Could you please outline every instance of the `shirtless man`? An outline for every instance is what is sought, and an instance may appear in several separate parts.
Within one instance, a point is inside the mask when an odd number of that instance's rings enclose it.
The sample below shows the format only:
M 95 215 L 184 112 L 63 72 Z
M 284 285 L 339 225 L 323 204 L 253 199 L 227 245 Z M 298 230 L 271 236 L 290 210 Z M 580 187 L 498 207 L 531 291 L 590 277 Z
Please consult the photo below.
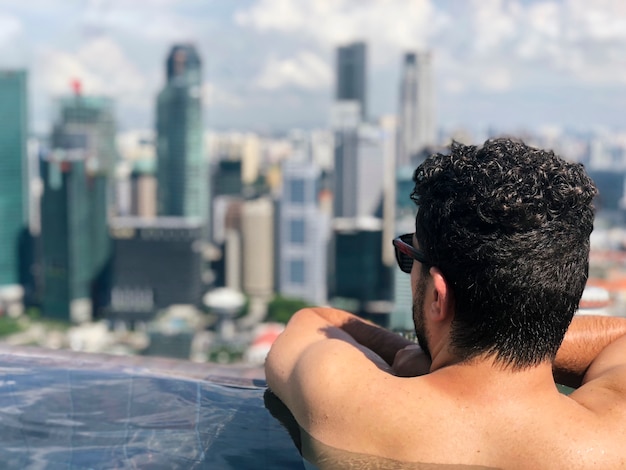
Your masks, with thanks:
M 400 268 L 410 275 L 413 297 L 413 320 L 421 349 L 394 334 L 340 310 L 325 308 L 306 309 L 296 313 L 272 348 L 265 363 L 268 386 L 289 408 L 302 429 L 321 443 L 353 453 L 397 461 L 517 469 L 626 469 L 626 318 L 573 316 L 587 279 L 589 242 L 593 221 L 592 200 L 597 191 L 581 165 L 568 163 L 553 154 L 507 139 L 497 139 L 478 147 L 453 144 L 449 155 L 435 154 L 416 169 L 412 197 L 417 204 L 416 233 L 393 240 Z M 554 380 L 578 388 L 568 396 L 559 393 Z

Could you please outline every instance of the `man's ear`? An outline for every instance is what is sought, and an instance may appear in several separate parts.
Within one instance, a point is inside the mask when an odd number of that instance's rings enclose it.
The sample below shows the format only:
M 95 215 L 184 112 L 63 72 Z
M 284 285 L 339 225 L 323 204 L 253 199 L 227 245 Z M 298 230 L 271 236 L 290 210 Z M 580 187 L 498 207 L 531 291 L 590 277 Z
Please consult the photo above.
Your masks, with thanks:
M 452 291 L 448 282 L 441 271 L 435 267 L 431 267 L 429 272 L 432 280 L 431 287 L 433 291 L 433 299 L 430 308 L 430 313 L 435 321 L 451 321 L 454 316 L 454 300 Z

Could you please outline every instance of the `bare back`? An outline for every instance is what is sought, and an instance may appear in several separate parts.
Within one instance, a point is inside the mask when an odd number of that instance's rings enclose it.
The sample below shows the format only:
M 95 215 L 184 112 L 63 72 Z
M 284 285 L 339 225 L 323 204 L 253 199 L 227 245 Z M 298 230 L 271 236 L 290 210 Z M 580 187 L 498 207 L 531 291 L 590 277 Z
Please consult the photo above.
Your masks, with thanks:
M 521 371 L 512 371 L 485 358 L 444 364 L 421 376 L 408 378 L 395 376 L 388 362 L 322 317 L 304 311 L 295 316 L 271 350 L 266 362 L 266 374 L 269 386 L 290 409 L 301 428 L 325 446 L 382 462 L 407 465 L 399 468 L 430 468 L 427 464 L 466 466 L 482 468 L 531 469 L 603 469 L 626 468 L 626 364 L 626 336 L 622 327 L 602 340 L 603 346 L 582 348 L 590 356 L 582 362 L 582 385 L 569 396 L 560 394 L 554 382 L 553 365 L 547 362 Z M 573 345 L 585 343 L 571 333 L 561 350 L 565 351 Z M 565 355 L 583 359 L 583 351 Z M 575 323 L 584 326 L 588 320 Z M 380 468 L 391 468 L 384 464 Z
M 308 384 L 307 399 L 311 399 L 307 429 L 313 437 L 326 445 L 352 453 L 402 462 L 409 466 L 396 468 L 416 468 L 408 464 L 474 465 L 478 468 L 537 469 L 543 468 L 558 469 L 621 468 L 625 466 L 626 450 L 623 445 L 626 439 L 623 401 L 619 396 L 611 397 L 612 392 L 585 386 L 568 396 L 559 393 L 555 385 L 545 386 L 540 378 L 521 376 L 514 380 L 509 377 L 505 383 L 500 377 L 487 377 L 479 370 L 463 371 L 449 368 L 422 377 L 410 378 L 394 377 L 379 369 L 354 370 L 338 365 L 330 366 L 322 364 L 310 373 L 318 379 Z M 589 394 L 599 397 L 591 410 L 585 402 Z M 349 383 L 359 384 L 358 389 L 349 387 Z M 316 383 L 325 390 L 316 390 Z

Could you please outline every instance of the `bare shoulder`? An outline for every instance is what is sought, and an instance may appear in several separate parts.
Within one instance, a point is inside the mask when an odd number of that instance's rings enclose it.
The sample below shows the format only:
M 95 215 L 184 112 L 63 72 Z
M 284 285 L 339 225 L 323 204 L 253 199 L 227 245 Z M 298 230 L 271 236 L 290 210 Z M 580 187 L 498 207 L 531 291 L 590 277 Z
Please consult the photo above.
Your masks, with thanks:
M 298 389 L 294 390 L 297 399 L 292 401 L 294 415 L 300 414 L 299 423 L 308 430 L 331 426 L 337 429 L 345 422 L 354 427 L 354 420 L 368 413 L 362 413 L 364 406 L 376 400 L 380 401 L 381 393 L 389 393 L 393 388 L 391 384 L 399 379 L 391 374 L 386 366 L 379 361 L 366 349 L 360 349 L 340 339 L 333 338 L 313 344 L 304 351 L 293 371 L 292 383 Z M 362 411 L 358 415 L 354 415 L 358 411 Z
M 593 362 L 587 371 L 583 380 L 583 385 L 570 395 L 571 398 L 606 422 L 606 420 L 619 422 L 622 428 L 626 429 L 626 337 L 622 337 L 603 350 Z
M 626 365 L 612 367 L 605 371 L 600 375 L 588 381 L 570 395 L 571 400 L 572 399 L 594 415 L 601 419 L 606 424 L 612 421 L 620 424 L 621 428 L 626 429 Z
M 626 464 L 626 448 L 622 445 L 626 438 L 626 364 L 624 364 L 626 342 L 621 339 L 605 349 L 592 364 L 586 374 L 582 385 L 569 396 L 575 407 L 570 415 L 563 416 L 562 424 L 576 430 L 569 440 L 572 450 L 578 453 L 578 460 L 582 459 L 587 462 L 586 468 L 624 468 Z

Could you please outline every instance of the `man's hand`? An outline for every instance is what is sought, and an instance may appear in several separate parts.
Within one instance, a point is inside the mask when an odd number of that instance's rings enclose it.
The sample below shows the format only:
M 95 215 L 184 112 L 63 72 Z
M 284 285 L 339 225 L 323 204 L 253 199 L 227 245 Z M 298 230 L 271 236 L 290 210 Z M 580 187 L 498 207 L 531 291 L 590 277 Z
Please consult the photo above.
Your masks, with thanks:
M 395 375 L 401 377 L 413 377 L 427 374 L 430 370 L 431 362 L 418 344 L 411 344 L 397 351 L 392 366 L 392 370 Z

